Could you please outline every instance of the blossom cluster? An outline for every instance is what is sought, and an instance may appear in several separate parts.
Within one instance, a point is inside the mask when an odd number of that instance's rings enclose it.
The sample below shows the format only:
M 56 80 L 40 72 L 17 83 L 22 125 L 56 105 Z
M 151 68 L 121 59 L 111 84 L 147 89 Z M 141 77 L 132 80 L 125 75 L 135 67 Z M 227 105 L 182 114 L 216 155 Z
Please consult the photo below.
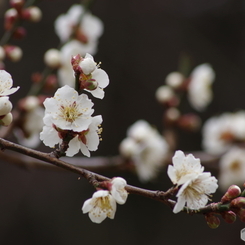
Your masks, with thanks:
M 4 126 L 7 126 L 12 122 L 13 118 L 11 111 L 13 106 L 9 99 L 9 95 L 10 95 L 16 92 L 19 88 L 20 87 L 12 88 L 13 82 L 12 78 L 10 74 L 4 70 L 0 70 L 0 124 Z
M 93 223 L 100 223 L 107 217 L 111 219 L 114 219 L 115 214 L 117 205 L 115 204 L 123 204 L 126 202 L 128 194 L 126 190 L 125 191 L 126 182 L 123 178 L 119 177 L 115 177 L 111 181 L 107 183 L 108 190 L 99 190 L 95 192 L 91 198 L 85 201 L 83 206 L 82 209 L 83 213 L 89 213 L 89 217 Z
M 132 160 L 136 171 L 139 178 L 142 182 L 146 182 L 156 178 L 159 171 L 163 166 L 168 154 L 169 146 L 165 139 L 158 133 L 156 129 L 147 122 L 143 120 L 139 120 L 130 127 L 127 132 L 127 137 L 120 144 L 119 148 L 121 155 Z
M 195 158 L 192 154 L 185 156 L 182 151 L 176 151 L 173 160 L 173 165 L 168 165 L 168 175 L 174 185 L 180 188 L 179 189 L 177 195 L 178 200 L 173 210 L 174 213 L 178 213 L 184 208 L 185 204 L 188 209 L 199 209 L 205 206 L 209 199 L 209 195 L 215 192 L 218 187 L 217 183 L 217 179 L 208 172 L 204 172 L 204 167 L 202 167 L 200 163 L 200 159 Z

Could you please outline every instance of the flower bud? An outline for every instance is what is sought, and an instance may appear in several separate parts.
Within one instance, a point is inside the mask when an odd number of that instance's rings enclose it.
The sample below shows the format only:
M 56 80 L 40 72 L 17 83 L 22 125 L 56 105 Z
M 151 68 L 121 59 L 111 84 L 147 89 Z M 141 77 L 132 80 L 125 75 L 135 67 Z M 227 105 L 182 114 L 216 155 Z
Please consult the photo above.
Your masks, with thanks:
M 237 215 L 242 222 L 245 222 L 245 209 L 243 208 L 242 208 L 238 210 Z
M 222 212 L 221 215 L 225 221 L 226 222 L 230 224 L 234 223 L 236 220 L 236 214 L 232 211 L 224 211 L 226 212 Z
M 220 220 L 217 216 L 210 214 L 206 214 L 205 217 L 207 223 L 210 228 L 214 229 L 218 228 L 220 224 Z
M 13 117 L 11 112 L 9 112 L 9 113 L 5 115 L 1 120 L 0 118 L 0 124 L 3 126 L 8 126 L 12 123 Z
M 156 99 L 161 103 L 166 103 L 170 101 L 175 95 L 175 94 L 172 89 L 171 87 L 164 85 L 162 86 L 161 86 L 157 89 L 156 94 Z
M 26 111 L 30 111 L 34 109 L 38 106 L 40 105 L 40 103 L 39 99 L 35 96 L 29 96 L 25 98 L 20 101 L 19 105 L 21 109 Z
M 82 58 L 80 54 L 77 55 L 72 57 L 71 61 L 72 67 L 75 73 L 78 74 L 82 73 L 82 70 L 79 64 L 81 62 Z
M 9 97 L 5 96 L 4 97 L 0 97 L 0 116 L 3 116 L 9 113 L 12 109 L 12 104 L 9 100 Z
M 5 12 L 4 21 L 4 26 L 5 30 L 10 30 L 13 26 L 16 20 L 19 18 L 17 10 L 13 8 L 10 9 L 9 9 Z
M 44 61 L 46 65 L 52 68 L 58 68 L 61 64 L 61 62 L 60 51 L 56 49 L 50 49 L 47 51 L 46 52 L 44 56 Z
M 177 122 L 180 117 L 180 112 L 177 108 L 173 107 L 170 108 L 165 111 L 164 120 L 167 122 L 165 123 L 171 124 Z
M 25 2 L 22 0 L 10 0 L 10 5 L 14 8 L 18 10 L 22 9 L 23 6 Z
M 5 45 L 4 47 L 6 55 L 11 61 L 15 62 L 19 61 L 22 57 L 22 53 L 23 54 L 21 49 L 19 47 L 10 45 Z
M 95 90 L 98 86 L 98 82 L 92 79 L 88 79 L 90 80 L 86 80 L 82 81 L 80 87 L 81 85 L 81 89 L 86 89 L 90 91 Z
M 177 89 L 181 87 L 184 81 L 185 77 L 179 72 L 173 72 L 169 74 L 168 75 L 165 80 L 166 84 L 174 89 Z
M 237 208 L 242 209 L 240 208 L 245 208 L 245 197 L 238 197 L 234 199 L 233 199 L 230 204 L 230 207 L 233 208 Z
M 188 114 L 182 115 L 179 120 L 178 123 L 179 127 L 180 127 L 185 130 L 190 131 L 195 131 L 199 129 L 201 125 L 201 121 L 200 117 L 194 114 L 190 113 Z
M 221 199 L 221 202 L 224 203 L 228 202 L 237 197 L 241 194 L 241 190 L 240 187 L 239 187 L 236 185 L 231 185 L 228 189 L 227 191 Z
M 21 39 L 25 37 L 26 35 L 26 29 L 22 27 L 17 27 L 14 32 L 13 35 L 13 37 L 17 39 Z
M 40 21 L 42 17 L 42 13 L 40 9 L 41 8 L 39 8 L 35 6 L 32 6 L 27 8 L 23 11 L 23 15 L 22 17 L 27 20 L 34 22 L 38 22 Z

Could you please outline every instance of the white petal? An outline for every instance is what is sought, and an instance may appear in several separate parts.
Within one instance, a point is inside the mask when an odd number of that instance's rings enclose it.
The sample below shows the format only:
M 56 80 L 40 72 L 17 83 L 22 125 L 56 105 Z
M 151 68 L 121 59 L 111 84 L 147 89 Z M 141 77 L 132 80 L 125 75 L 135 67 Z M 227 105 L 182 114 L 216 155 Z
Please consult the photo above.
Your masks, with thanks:
M 73 138 L 69 143 L 69 147 L 66 152 L 66 156 L 72 157 L 73 156 L 79 152 L 80 148 L 80 143 L 77 136 Z
M 98 82 L 99 86 L 99 87 L 103 88 L 107 87 L 109 83 L 109 79 L 108 75 L 104 70 L 100 69 L 96 69 L 92 74 L 92 78 L 96 80 Z

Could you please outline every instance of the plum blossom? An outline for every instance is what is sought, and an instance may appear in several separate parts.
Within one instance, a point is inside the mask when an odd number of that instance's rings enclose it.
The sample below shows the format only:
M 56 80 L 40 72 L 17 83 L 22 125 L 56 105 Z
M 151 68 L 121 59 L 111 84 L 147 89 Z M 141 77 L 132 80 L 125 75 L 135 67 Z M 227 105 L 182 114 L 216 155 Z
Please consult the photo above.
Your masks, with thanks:
M 76 135 L 69 143 L 69 147 L 65 154 L 68 156 L 73 156 L 79 152 L 79 149 L 86 156 L 90 157 L 90 151 L 97 151 L 100 140 L 100 134 L 102 130 L 101 131 L 100 125 L 102 122 L 102 117 L 100 116 L 96 116 L 91 118 L 91 123 L 88 127 L 88 129 L 81 132 L 78 132 L 74 134 Z
M 66 85 L 56 91 L 55 95 L 51 98 L 47 98 L 44 102 L 45 109 L 44 124 L 50 124 L 50 122 L 60 129 L 65 130 L 71 130 L 75 132 L 80 132 L 84 130 L 87 130 L 92 120 L 90 115 L 95 111 L 92 109 L 93 103 L 88 98 L 85 94 L 78 95 L 78 93 L 72 88 Z
M 222 190 L 226 191 L 228 187 L 234 184 L 241 186 L 244 184 L 245 180 L 245 153 L 243 148 L 240 148 L 236 146 L 234 146 L 222 156 L 220 160 L 219 165 L 220 169 L 218 178 L 219 180 L 219 186 Z
M 161 167 L 164 166 L 164 161 L 166 160 L 169 148 L 167 143 L 163 137 L 158 133 L 156 129 L 152 127 L 149 123 L 143 120 L 139 120 L 130 127 L 127 132 L 127 137 L 120 144 L 119 148 L 121 155 L 132 160 L 134 164 L 136 172 L 139 178 L 142 182 L 146 182 L 154 179 L 157 175 Z
M 188 88 L 188 96 L 190 104 L 197 110 L 200 111 L 204 110 L 209 103 L 210 103 L 212 99 L 212 95 L 211 86 L 214 81 L 215 77 L 215 74 L 212 68 L 209 64 L 203 64 L 198 66 L 192 71 L 192 72 L 190 76 L 190 82 Z
M 78 24 L 78 29 L 75 33 L 74 37 L 80 40 L 86 46 L 93 46 L 94 52 L 90 52 L 95 54 L 97 45 L 98 39 L 103 33 L 103 24 L 101 20 L 97 17 L 93 15 L 88 11 L 84 9 L 81 5 L 77 4 L 73 4 L 66 14 L 63 14 L 58 17 L 55 22 L 55 30 L 61 41 L 64 42 L 68 41 L 72 36 L 75 28 Z
M 115 214 L 116 210 L 116 202 L 115 200 L 109 192 L 110 191 L 104 190 L 99 190 L 93 194 L 92 198 L 89 199 L 84 202 L 82 209 L 83 213 L 89 213 L 89 217 L 93 223 L 101 223 L 107 217 L 111 219 L 114 219 Z
M 180 187 L 176 196 L 178 199 L 176 204 L 173 210 L 174 213 L 178 213 L 183 209 L 186 203 L 187 208 L 194 209 L 198 209 L 204 207 L 207 203 L 209 199 L 208 195 L 215 192 L 218 186 L 217 183 L 217 179 L 208 172 L 203 172 L 204 170 L 200 163 L 200 160 L 195 158 L 192 154 L 185 156 L 182 151 L 176 151 L 176 152 L 173 158 L 173 166 L 169 165 L 168 170 L 168 174 L 170 178 L 173 183 Z
M 98 68 L 98 66 L 94 61 L 93 56 L 87 53 L 80 63 L 79 64 L 83 72 L 80 77 L 81 83 L 86 83 L 89 81 L 93 81 L 97 83 L 97 87 L 95 89 L 91 90 L 85 88 L 85 90 L 91 93 L 94 97 L 102 99 L 104 97 L 104 93 L 103 89 L 108 86 L 109 82 L 109 78 L 106 72 L 100 68 Z
M 127 183 L 124 178 L 118 177 L 116 177 L 112 179 L 111 184 L 110 192 L 112 196 L 116 201 L 119 204 L 124 204 L 126 202 L 128 195 L 127 191 L 125 189 L 125 185 L 126 187 Z
M 203 148 L 208 152 L 214 154 L 221 154 L 228 150 L 236 142 L 245 142 L 245 111 L 239 111 L 234 113 L 225 113 L 218 116 L 212 117 L 208 119 L 205 123 L 203 127 Z
M 19 88 L 19 86 L 15 88 L 10 88 L 13 86 L 13 82 L 12 78 L 10 74 L 4 70 L 0 70 L 0 96 L 5 96 L 15 93 Z

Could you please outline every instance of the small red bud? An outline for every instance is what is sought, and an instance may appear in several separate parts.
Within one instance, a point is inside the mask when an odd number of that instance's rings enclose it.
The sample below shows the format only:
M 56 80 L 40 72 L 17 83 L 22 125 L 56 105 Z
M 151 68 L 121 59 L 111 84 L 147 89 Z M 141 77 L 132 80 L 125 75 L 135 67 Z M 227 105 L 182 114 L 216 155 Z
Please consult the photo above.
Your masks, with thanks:
M 242 208 L 238 210 L 237 215 L 243 223 L 244 221 L 245 223 L 245 209 L 243 208 Z
M 195 131 L 199 129 L 201 124 L 201 120 L 199 116 L 189 113 L 191 114 L 186 114 L 180 117 L 179 121 L 178 122 L 179 127 L 186 130 L 191 131 Z
M 80 75 L 81 72 L 82 74 L 82 70 L 80 66 L 79 65 L 79 64 L 83 59 L 80 54 L 77 55 L 72 57 L 71 62 L 73 69 L 76 74 Z
M 26 29 L 22 27 L 17 27 L 13 34 L 13 37 L 17 39 L 21 39 L 26 36 Z
M 24 1 L 22 0 L 10 0 L 10 4 L 11 6 L 19 11 L 21 8 L 22 10 L 23 4 L 24 6 Z
M 220 219 L 216 216 L 212 214 L 206 214 L 205 217 L 207 223 L 210 228 L 215 229 L 219 227 L 220 223 Z
M 233 199 L 230 204 L 230 207 L 233 208 L 240 208 L 238 209 L 243 208 L 245 208 L 245 197 L 238 197 L 234 199 Z
M 230 224 L 234 223 L 236 219 L 236 214 L 232 211 L 224 211 L 226 212 L 222 212 L 221 215 L 225 221 L 226 222 Z
M 224 203 L 228 202 L 237 197 L 241 194 L 241 190 L 240 187 L 239 187 L 236 185 L 231 185 L 228 189 L 227 191 L 221 199 L 221 202 Z

